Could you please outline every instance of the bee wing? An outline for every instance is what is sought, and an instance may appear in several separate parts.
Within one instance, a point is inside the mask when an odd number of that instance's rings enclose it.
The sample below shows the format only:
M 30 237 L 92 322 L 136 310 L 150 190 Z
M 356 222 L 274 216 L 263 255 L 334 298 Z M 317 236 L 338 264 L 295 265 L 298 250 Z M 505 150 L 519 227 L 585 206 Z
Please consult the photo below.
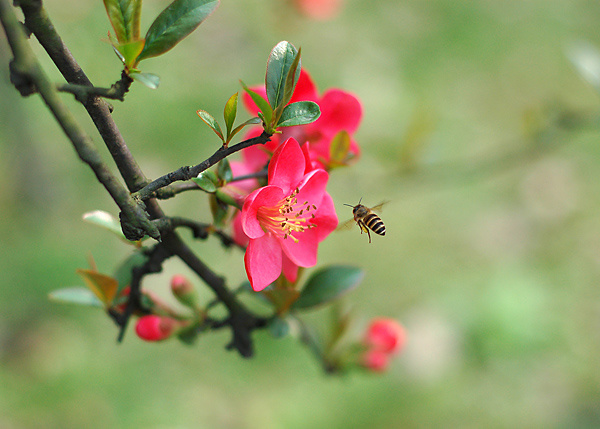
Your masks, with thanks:
M 355 222 L 353 218 L 352 218 L 348 220 L 339 225 L 338 226 L 336 230 L 339 231 L 347 230 L 351 228 Z
M 387 201 L 384 201 L 372 208 L 370 209 L 377 212 L 381 212 L 384 205 L 388 204 L 391 201 L 385 200 Z

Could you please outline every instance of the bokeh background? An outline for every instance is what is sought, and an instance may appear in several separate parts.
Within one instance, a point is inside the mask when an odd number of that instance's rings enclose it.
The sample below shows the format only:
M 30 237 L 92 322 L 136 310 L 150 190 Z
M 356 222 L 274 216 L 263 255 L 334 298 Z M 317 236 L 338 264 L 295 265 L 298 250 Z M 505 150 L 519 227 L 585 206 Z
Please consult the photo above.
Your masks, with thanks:
M 307 350 L 293 338 L 274 339 L 266 332 L 255 333 L 256 356 L 249 361 L 223 349 L 230 335 L 223 331 L 203 337 L 191 348 L 176 342 L 145 344 L 129 332 L 123 344 L 117 346 L 115 325 L 99 311 L 49 302 L 49 291 L 82 283 L 75 273 L 92 254 L 101 272 L 110 273 L 131 249 L 105 232 L 80 220 L 82 213 L 100 208 L 116 214 L 115 205 L 75 153 L 37 96 L 23 100 L 8 82 L 9 49 L 2 33 L 0 43 L 0 428 L 304 428 L 519 427 L 592 428 L 600 426 L 600 130 L 598 93 L 569 62 L 569 54 L 593 61 L 581 53 L 581 41 L 600 47 L 600 2 L 585 0 L 389 0 L 385 1 L 347 0 L 331 18 L 321 21 L 302 14 L 290 1 L 278 0 L 225 1 L 196 32 L 165 56 L 142 62 L 141 69 L 161 76 L 161 86 L 155 92 L 135 83 L 125 103 L 115 102 L 114 118 L 149 178 L 205 159 L 219 144 L 194 111 L 201 108 L 219 115 L 227 98 L 239 89 L 238 78 L 249 84 L 261 84 L 268 52 L 279 40 L 287 40 L 302 48 L 303 63 L 321 90 L 336 86 L 358 95 L 364 106 L 364 118 L 356 137 L 364 153 L 358 164 L 332 173 L 329 186 L 341 219 L 352 216 L 345 204 L 390 202 L 382 213 L 388 233 L 370 243 L 356 230 L 335 234 L 320 247 L 320 262 L 353 264 L 366 268 L 365 281 L 345 299 L 361 321 L 378 315 L 397 318 L 407 327 L 411 340 L 385 375 L 353 374 L 343 378 L 326 376 Z M 120 63 L 105 40 L 109 25 L 101 0 L 48 0 L 44 3 L 64 40 L 95 85 L 107 86 L 119 77 Z M 217 272 L 228 274 L 233 285 L 244 278 L 241 252 L 221 250 L 215 239 L 193 245 Z M 162 205 L 170 213 L 206 220 L 206 200 L 192 191 Z M 171 275 L 188 271 L 172 260 L 163 273 L 147 279 L 145 286 L 164 295 Z M 161 0 L 144 1 L 142 31 L 168 2 Z M 65 94 L 65 99 L 97 143 L 101 141 L 81 107 Z M 58 83 L 62 79 L 33 40 L 47 73 Z M 311 319 L 327 319 L 317 311 Z

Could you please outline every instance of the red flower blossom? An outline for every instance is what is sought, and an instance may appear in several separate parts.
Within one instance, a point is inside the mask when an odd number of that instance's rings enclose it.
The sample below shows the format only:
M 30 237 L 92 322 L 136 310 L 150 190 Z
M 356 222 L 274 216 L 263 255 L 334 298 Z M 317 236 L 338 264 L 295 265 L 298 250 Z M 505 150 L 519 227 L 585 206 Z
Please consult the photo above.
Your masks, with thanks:
M 375 349 L 371 349 L 366 351 L 362 356 L 361 364 L 366 368 L 376 372 L 384 372 L 388 368 L 390 361 L 390 355 L 382 350 Z
M 365 336 L 365 344 L 370 348 L 380 350 L 386 353 L 395 354 L 399 352 L 406 342 L 406 333 L 402 325 L 400 325 L 395 319 L 381 318 L 376 318 L 371 321 Z
M 358 128 L 362 115 L 362 107 L 359 100 L 353 95 L 340 89 L 329 89 L 320 97 L 309 73 L 302 69 L 299 79 L 290 102 L 305 101 L 312 101 L 318 104 L 321 110 L 321 116 L 314 122 L 309 124 L 282 128 L 282 133 L 274 135 L 268 149 L 292 137 L 302 144 L 308 141 L 310 157 L 313 163 L 327 169 L 336 165 L 331 159 L 330 147 L 333 139 L 340 131 L 346 131 L 350 136 L 350 146 L 347 154 L 347 158 L 357 158 L 360 153 L 359 146 L 351 136 Z M 244 93 L 243 100 L 245 105 L 252 114 L 257 114 L 258 108 L 249 95 Z M 266 92 L 264 87 L 252 87 L 254 91 L 266 98 Z M 246 137 L 255 136 L 256 131 L 251 131 Z
M 240 219 L 242 228 L 249 241 L 245 256 L 245 266 L 250 283 L 255 291 L 260 291 L 277 279 L 282 273 L 291 282 L 296 280 L 298 266 L 308 267 L 316 265 L 318 244 L 336 228 L 338 221 L 332 199 L 325 190 L 328 179 L 328 173 L 322 169 L 313 170 L 303 151 L 294 139 L 289 139 L 275 150 L 268 168 L 268 185 L 252 192 L 245 200 Z
M 331 19 L 337 15 L 342 7 L 342 0 L 294 0 L 294 3 L 298 10 L 305 15 L 316 20 L 324 20 Z

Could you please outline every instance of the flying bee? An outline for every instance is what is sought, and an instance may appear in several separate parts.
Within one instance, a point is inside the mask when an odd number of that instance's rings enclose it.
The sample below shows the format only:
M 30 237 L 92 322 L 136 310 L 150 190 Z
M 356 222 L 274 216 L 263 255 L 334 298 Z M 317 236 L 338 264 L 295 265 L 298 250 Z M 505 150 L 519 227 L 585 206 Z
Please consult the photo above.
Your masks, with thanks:
M 386 231 L 385 225 L 379 216 L 373 211 L 379 211 L 386 202 L 384 202 L 372 208 L 369 208 L 361 204 L 362 199 L 361 197 L 358 204 L 354 206 L 347 204 L 343 204 L 353 208 L 353 212 L 354 218 L 349 220 L 343 227 L 350 224 L 354 220 L 361 230 L 361 233 L 366 232 L 369 238 L 369 244 L 371 241 L 370 230 L 379 235 L 384 236 Z

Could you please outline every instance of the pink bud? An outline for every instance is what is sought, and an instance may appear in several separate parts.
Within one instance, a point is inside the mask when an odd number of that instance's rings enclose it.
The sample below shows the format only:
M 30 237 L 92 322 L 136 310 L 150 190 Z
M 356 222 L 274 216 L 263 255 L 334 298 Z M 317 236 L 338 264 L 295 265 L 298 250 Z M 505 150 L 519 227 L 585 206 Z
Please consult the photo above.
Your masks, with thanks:
M 177 320 L 167 317 L 163 317 L 155 315 L 147 315 L 138 319 L 135 329 L 137 335 L 142 339 L 146 341 L 160 341 L 169 338 L 179 326 L 180 324 Z
M 382 372 L 386 370 L 389 364 L 390 359 L 390 355 L 384 351 L 376 349 L 372 349 L 366 351 L 362 356 L 362 360 L 361 364 L 365 367 L 373 371 L 378 372 Z
M 181 275 L 174 275 L 171 279 L 171 288 L 174 295 L 185 295 L 190 293 L 194 290 L 193 286 L 185 276 Z
M 385 318 L 377 318 L 372 320 L 365 335 L 365 344 L 370 348 L 383 352 L 393 354 L 398 353 L 403 347 L 406 342 L 406 333 L 404 328 L 396 320 Z

